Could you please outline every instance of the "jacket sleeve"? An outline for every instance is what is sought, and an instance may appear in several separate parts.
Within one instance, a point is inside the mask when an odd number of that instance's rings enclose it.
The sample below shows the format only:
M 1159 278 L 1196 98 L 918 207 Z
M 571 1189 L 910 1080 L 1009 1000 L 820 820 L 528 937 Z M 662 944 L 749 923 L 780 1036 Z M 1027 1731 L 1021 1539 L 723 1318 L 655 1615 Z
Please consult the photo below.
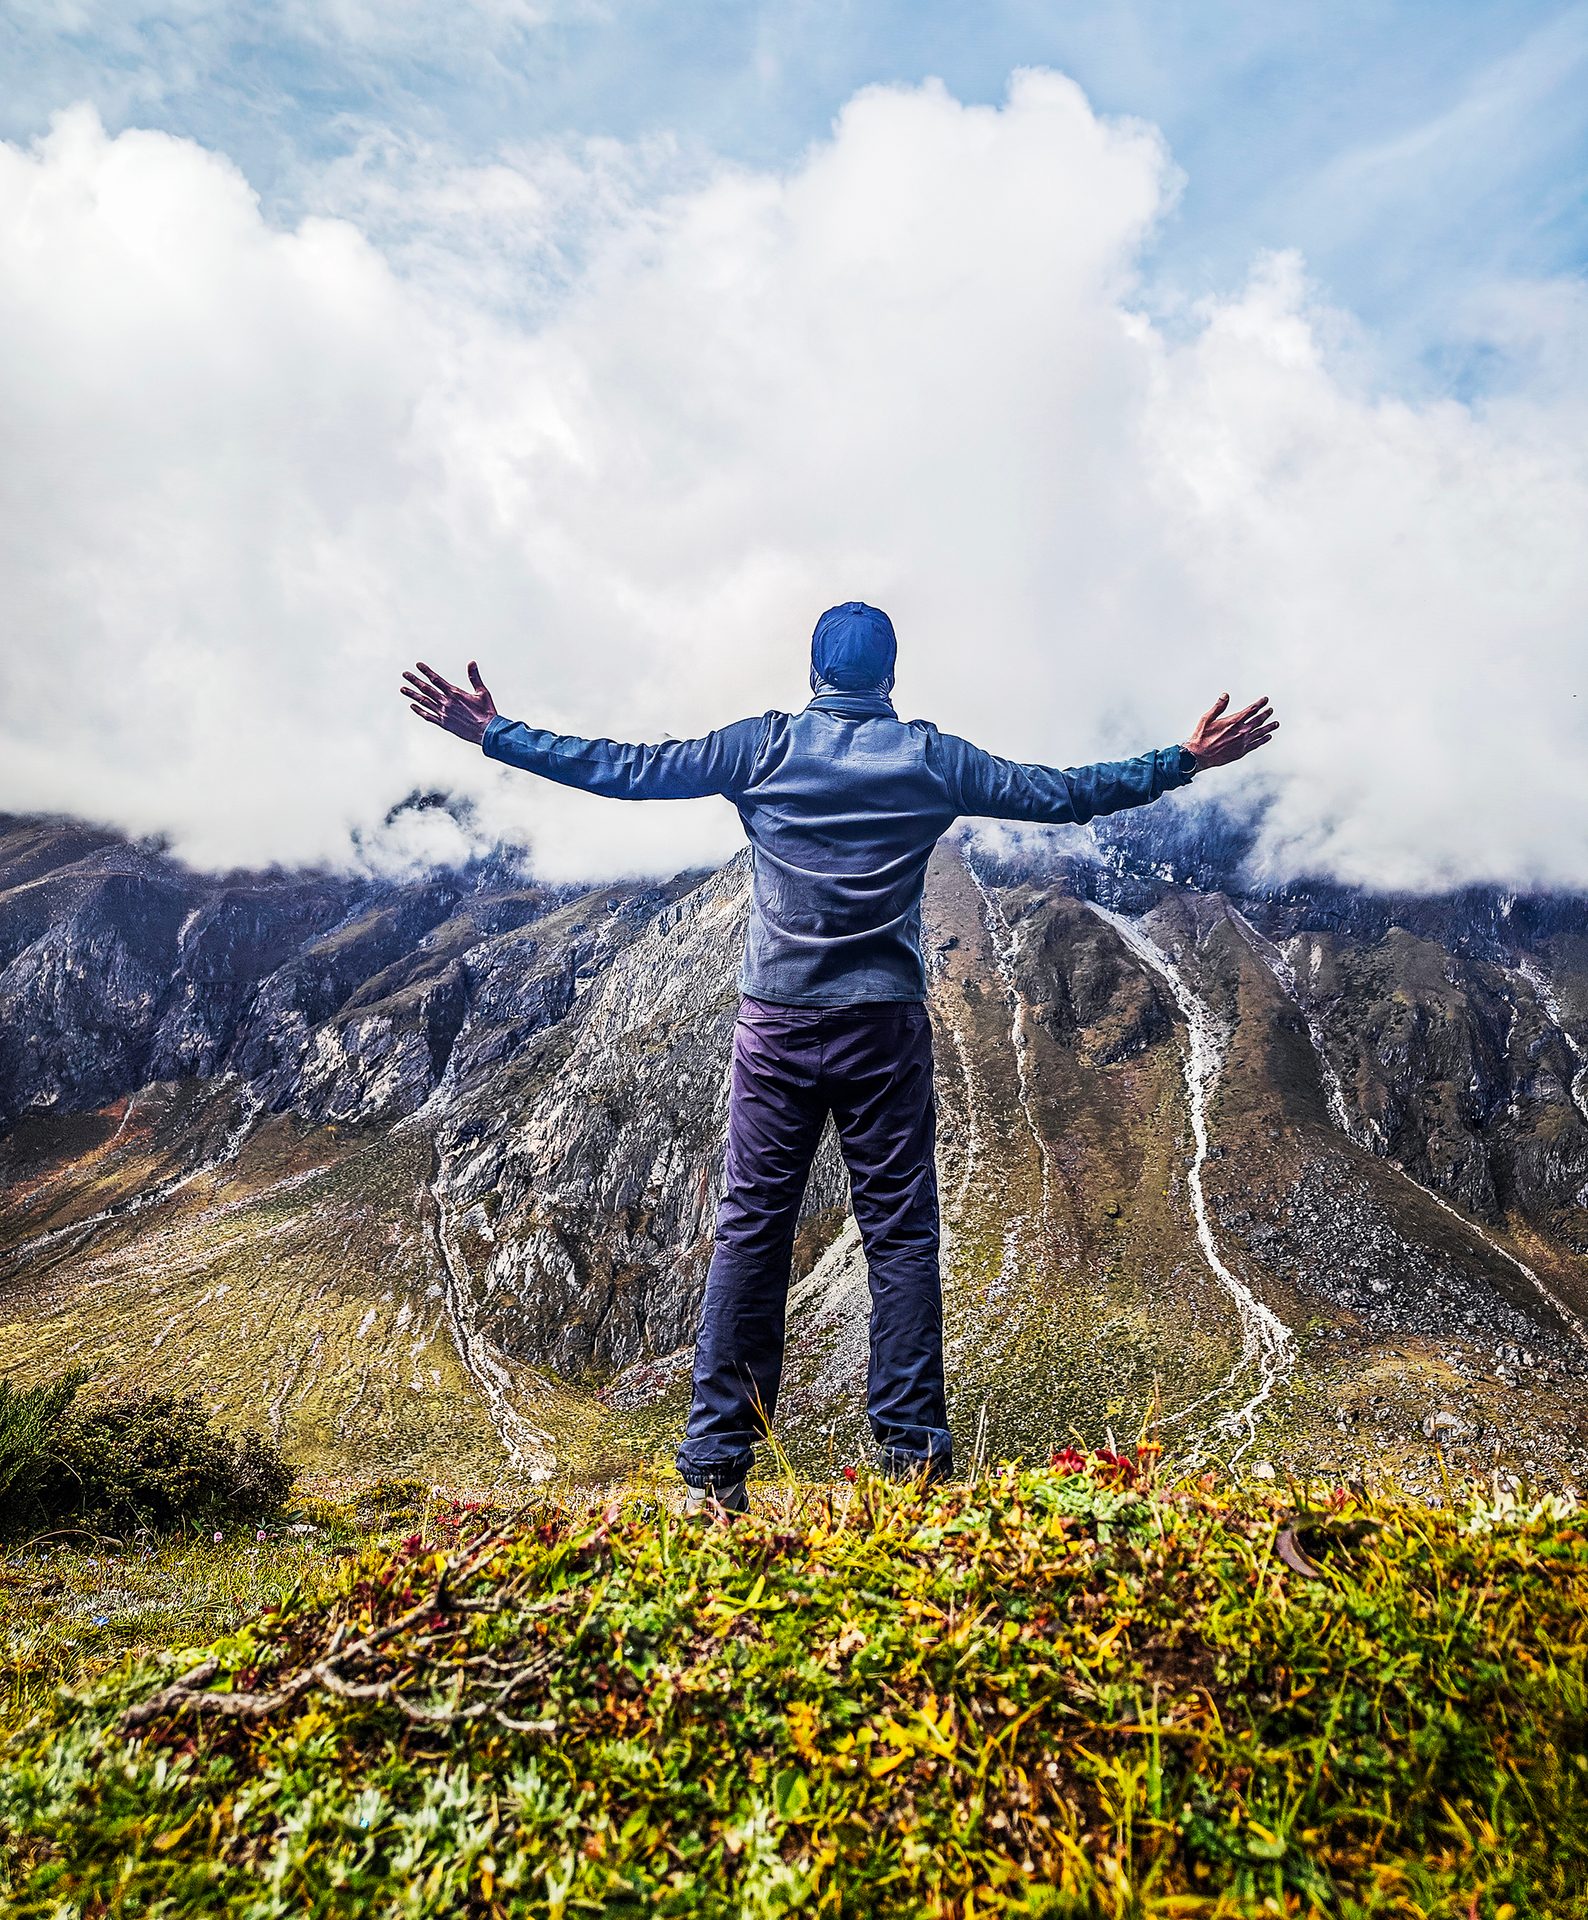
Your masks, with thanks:
M 767 718 L 746 719 L 698 738 L 647 745 L 560 735 L 497 716 L 488 725 L 481 745 L 487 757 L 596 794 L 626 800 L 681 799 L 720 795 L 736 798 L 751 782 Z
M 995 756 L 952 736 L 940 736 L 946 753 L 946 774 L 961 815 L 1048 823 L 1085 822 L 1094 817 L 1149 803 L 1165 791 L 1188 784 L 1196 768 L 1180 745 L 1169 746 L 1133 758 L 1064 769 L 1018 763 Z

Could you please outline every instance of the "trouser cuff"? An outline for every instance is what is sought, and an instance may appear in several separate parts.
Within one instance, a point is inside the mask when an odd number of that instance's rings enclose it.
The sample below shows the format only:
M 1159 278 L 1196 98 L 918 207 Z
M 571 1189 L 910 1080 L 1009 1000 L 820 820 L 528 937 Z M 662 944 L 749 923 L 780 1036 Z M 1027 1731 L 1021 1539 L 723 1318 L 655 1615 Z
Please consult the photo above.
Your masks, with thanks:
M 727 1457 L 701 1458 L 681 1449 L 676 1458 L 677 1470 L 686 1484 L 696 1487 L 721 1487 L 735 1484 L 747 1478 L 754 1464 L 754 1452 L 748 1451 Z

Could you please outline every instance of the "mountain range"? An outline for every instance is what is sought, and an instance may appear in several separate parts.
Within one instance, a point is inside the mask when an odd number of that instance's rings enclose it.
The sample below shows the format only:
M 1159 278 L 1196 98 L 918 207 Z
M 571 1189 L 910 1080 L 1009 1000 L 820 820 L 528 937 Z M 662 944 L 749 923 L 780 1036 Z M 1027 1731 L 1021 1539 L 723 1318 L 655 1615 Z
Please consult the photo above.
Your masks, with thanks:
M 268 1429 L 315 1474 L 419 1473 L 456 1486 L 612 1473 L 669 1449 L 680 1421 L 718 1191 L 748 866 L 597 885 L 548 885 L 511 849 L 448 872 L 195 872 L 160 848 L 78 820 L 0 815 L 0 1371 L 24 1380 L 79 1363 L 105 1383 L 192 1387 L 226 1418 Z M 1416 1488 L 1470 1467 L 1574 1485 L 1588 1472 L 1588 898 L 1475 888 L 1438 896 L 1380 895 L 1328 881 L 1265 883 L 1238 819 L 1177 797 L 1089 830 L 953 835 L 933 856 L 924 915 L 936 1046 L 951 1403 L 959 1453 L 997 1459 L 1155 1433 L 1181 1459 L 1258 1475 L 1393 1473 Z M 779 1439 L 796 1468 L 822 1471 L 862 1456 L 867 1280 L 832 1136 L 819 1152 L 801 1218 Z

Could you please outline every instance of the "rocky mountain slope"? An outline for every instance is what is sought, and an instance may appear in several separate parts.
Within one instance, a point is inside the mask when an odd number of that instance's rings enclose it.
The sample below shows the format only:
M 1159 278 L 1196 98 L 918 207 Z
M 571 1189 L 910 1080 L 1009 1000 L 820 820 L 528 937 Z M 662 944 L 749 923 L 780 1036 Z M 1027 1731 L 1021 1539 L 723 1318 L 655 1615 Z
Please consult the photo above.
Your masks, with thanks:
M 543 886 L 508 855 L 406 882 L 314 873 L 206 875 L 79 821 L 0 819 L 0 1367 L 28 1377 L 75 1358 L 112 1377 L 196 1385 L 230 1417 L 257 1421 L 320 1471 L 411 1468 L 455 1480 L 602 1468 L 668 1443 L 680 1413 L 718 1186 L 746 869 L 585 888 Z M 1423 900 L 1244 882 L 1241 835 L 1215 814 L 1173 800 L 1100 830 L 945 843 L 933 863 L 926 906 L 938 1058 L 952 1400 L 960 1445 L 1003 1456 L 1134 1429 L 1156 1396 L 1168 1444 L 1257 1471 L 1388 1462 L 1427 1482 L 1441 1456 L 1573 1480 L 1588 1461 L 1588 901 L 1481 891 Z M 861 1446 L 867 1285 L 830 1139 L 805 1200 L 782 1436 L 797 1463 L 853 1458 Z

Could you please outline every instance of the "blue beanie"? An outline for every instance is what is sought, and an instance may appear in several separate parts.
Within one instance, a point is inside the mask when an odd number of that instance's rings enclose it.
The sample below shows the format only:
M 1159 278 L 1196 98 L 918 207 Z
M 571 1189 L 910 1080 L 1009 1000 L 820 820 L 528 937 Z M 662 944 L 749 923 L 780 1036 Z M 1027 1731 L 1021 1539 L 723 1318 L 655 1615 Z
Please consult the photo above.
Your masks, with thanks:
M 897 652 L 894 629 L 887 614 L 862 602 L 848 602 L 830 609 L 819 618 L 813 633 L 811 662 L 813 679 L 845 691 L 889 690 L 892 684 Z

